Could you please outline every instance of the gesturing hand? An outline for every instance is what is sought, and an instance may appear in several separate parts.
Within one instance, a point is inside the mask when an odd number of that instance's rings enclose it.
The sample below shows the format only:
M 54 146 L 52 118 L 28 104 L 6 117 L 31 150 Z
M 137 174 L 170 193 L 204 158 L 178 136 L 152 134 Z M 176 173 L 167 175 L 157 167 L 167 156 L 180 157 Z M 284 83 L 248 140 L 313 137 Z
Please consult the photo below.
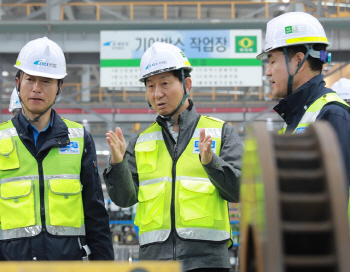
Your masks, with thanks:
M 123 136 L 122 130 L 118 127 L 114 130 L 116 132 L 110 131 L 106 133 L 106 138 L 110 148 L 111 152 L 111 162 L 112 164 L 116 164 L 122 162 L 123 160 L 126 149 L 126 142 Z
M 212 148 L 211 150 L 212 139 L 210 135 L 205 135 L 205 129 L 201 129 L 200 132 L 199 146 L 199 150 L 201 158 L 201 163 L 205 165 L 206 164 L 210 163 L 212 160 Z

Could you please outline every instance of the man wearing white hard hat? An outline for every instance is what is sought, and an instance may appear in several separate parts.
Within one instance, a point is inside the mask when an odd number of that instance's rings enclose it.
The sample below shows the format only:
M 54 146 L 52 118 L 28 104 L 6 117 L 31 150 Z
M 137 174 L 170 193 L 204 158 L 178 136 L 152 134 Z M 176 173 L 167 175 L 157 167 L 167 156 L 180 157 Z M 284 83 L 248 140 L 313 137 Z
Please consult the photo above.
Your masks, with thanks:
M 60 117 L 52 108 L 62 90 L 63 79 L 66 75 L 66 61 L 61 48 L 54 42 L 45 37 L 28 42 L 22 49 L 14 66 L 19 69 L 16 76 L 16 90 L 23 109 L 14 118 L 0 125 L 0 215 L 1 219 L 0 232 L 0 260 L 82 260 L 86 259 L 99 260 L 113 260 L 113 252 L 108 215 L 104 205 L 101 184 L 97 169 L 95 147 L 91 135 L 79 124 Z
M 146 97 L 150 106 L 157 112 L 158 116 L 153 124 L 138 136 L 130 141 L 127 148 L 120 127 L 106 134 L 111 151 L 110 166 L 103 172 L 110 198 L 120 207 L 129 207 L 138 202 L 135 224 L 139 227 L 140 260 L 182 260 L 184 271 L 229 271 L 230 266 L 228 254 L 228 248 L 232 243 L 227 201 L 238 202 L 239 182 L 241 167 L 242 146 L 238 135 L 234 128 L 221 120 L 206 116 L 199 115 L 188 95 L 192 86 L 190 75 L 192 68 L 185 54 L 177 47 L 171 44 L 155 42 L 142 56 L 140 67 L 140 81 L 146 85 Z
M 323 64 L 330 60 L 330 55 L 325 51 L 329 43 L 324 30 L 319 21 L 311 15 L 301 12 L 290 12 L 279 16 L 269 21 L 267 25 L 264 51 L 256 57 L 261 60 L 268 59 L 269 64 L 265 73 L 269 78 L 273 95 L 281 99 L 274 109 L 285 121 L 284 128 L 279 132 L 303 133 L 310 124 L 316 120 L 326 120 L 332 125 L 337 135 L 342 151 L 347 173 L 347 179 L 350 184 L 350 118 L 349 107 L 346 102 L 339 97 L 335 92 L 325 86 L 322 74 Z
M 21 103 L 20 103 L 16 88 L 14 88 L 12 93 L 11 95 L 9 107 L 9 111 L 15 116 L 18 114 L 22 107 Z

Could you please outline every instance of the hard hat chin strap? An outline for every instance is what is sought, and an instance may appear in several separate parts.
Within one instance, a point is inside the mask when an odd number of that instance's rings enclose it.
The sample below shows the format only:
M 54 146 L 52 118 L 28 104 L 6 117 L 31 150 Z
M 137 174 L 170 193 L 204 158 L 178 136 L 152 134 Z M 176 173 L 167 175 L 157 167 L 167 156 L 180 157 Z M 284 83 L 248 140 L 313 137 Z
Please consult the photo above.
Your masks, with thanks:
M 312 44 L 308 44 L 304 46 L 308 49 L 305 55 L 305 56 L 299 65 L 294 74 L 290 74 L 289 69 L 289 60 L 288 56 L 287 47 L 283 47 L 283 52 L 285 56 L 285 59 L 287 68 L 288 76 L 287 95 L 288 97 L 292 92 L 292 85 L 294 76 L 295 76 L 306 60 L 309 55 L 312 48 Z
M 166 116 L 161 115 L 157 113 L 161 118 L 166 119 L 166 120 L 171 119 L 171 125 L 173 125 L 175 121 L 173 117 L 173 116 L 181 107 L 185 102 L 190 92 L 191 91 L 187 92 L 186 90 L 186 86 L 184 73 L 184 69 L 181 69 L 181 74 L 184 91 L 184 94 L 182 99 L 180 103 L 176 109 L 170 114 Z M 148 103 L 151 109 L 153 109 L 149 101 L 148 102 Z

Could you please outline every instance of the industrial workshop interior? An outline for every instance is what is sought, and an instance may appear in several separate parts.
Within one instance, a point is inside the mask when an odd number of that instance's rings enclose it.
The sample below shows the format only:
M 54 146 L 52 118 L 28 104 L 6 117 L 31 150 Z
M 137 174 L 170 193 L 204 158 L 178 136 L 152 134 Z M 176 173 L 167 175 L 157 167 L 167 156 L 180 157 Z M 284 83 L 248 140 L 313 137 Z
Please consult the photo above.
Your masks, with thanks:
M 217 271 L 247 272 L 350 272 L 349 220 L 347 216 L 347 196 L 342 197 L 346 170 L 343 164 L 334 132 L 328 124 L 315 122 L 302 134 L 277 134 L 284 127 L 284 120 L 274 110 L 280 99 L 272 93 L 270 78 L 266 73 L 269 61 L 256 58 L 265 48 L 267 23 L 274 18 L 290 12 L 304 12 L 316 18 L 324 28 L 329 44 L 327 48 L 328 58 L 323 67 L 322 75 L 328 88 L 343 78 L 350 79 L 350 0 L 205 0 L 131 1 L 51 0 L 0 0 L 0 124 L 13 118 L 9 108 L 11 95 L 16 85 L 16 60 L 21 49 L 30 41 L 45 37 L 57 43 L 65 54 L 67 75 L 64 79 L 62 91 L 53 108 L 61 117 L 80 124 L 91 134 L 96 146 L 97 168 L 101 181 L 105 206 L 109 216 L 109 224 L 113 245 L 114 261 L 96 262 L 1 262 L 0 271 L 87 271 L 184 272 L 181 259 L 145 261 L 139 258 L 139 227 L 134 223 L 138 204 L 125 208 L 117 206 L 109 196 L 103 174 L 111 162 L 111 152 L 105 133 L 120 126 L 127 144 L 153 124 L 158 116 L 145 96 L 146 84 L 139 81 L 141 57 L 156 41 L 175 45 L 185 53 L 193 69 L 191 73 L 192 87 L 188 95 L 200 115 L 213 117 L 224 121 L 235 128 L 243 147 L 239 201 L 235 203 L 226 201 L 231 233 L 231 244 L 228 250 L 230 269 Z M 5 182 L 0 170 L 0 187 Z

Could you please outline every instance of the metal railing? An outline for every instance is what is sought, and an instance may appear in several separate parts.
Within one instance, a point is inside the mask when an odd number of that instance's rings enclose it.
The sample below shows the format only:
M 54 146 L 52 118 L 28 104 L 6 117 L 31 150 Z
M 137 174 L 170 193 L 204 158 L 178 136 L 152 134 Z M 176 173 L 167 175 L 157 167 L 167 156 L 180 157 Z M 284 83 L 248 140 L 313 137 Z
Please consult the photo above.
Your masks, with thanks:
M 262 91 L 262 87 L 256 87 L 257 91 L 253 91 L 243 92 L 238 90 L 238 87 L 233 87 L 231 92 L 218 92 L 216 87 L 212 87 L 210 92 L 192 91 L 189 96 L 193 100 L 195 96 L 201 100 L 208 100 L 214 102 L 220 100 L 220 97 L 231 97 L 233 101 L 238 101 L 244 95 L 248 96 L 252 96 L 254 101 L 260 101 L 265 100 L 264 95 Z M 111 97 L 119 98 L 123 102 L 128 102 L 133 100 L 133 98 L 138 98 L 138 101 L 142 100 L 146 101 L 145 94 L 143 91 L 137 92 L 128 90 L 124 87 L 120 92 L 108 93 L 104 92 L 102 87 L 98 87 L 98 92 L 87 94 L 91 98 L 98 98 L 98 102 L 109 101 Z M 65 83 L 64 85 L 67 87 L 71 87 L 76 88 L 77 96 L 77 102 L 81 102 L 81 98 L 82 94 L 81 89 L 85 86 L 80 83 Z M 272 98 L 272 96 L 267 95 L 268 98 Z
M 141 91 L 128 90 L 127 88 L 122 88 L 118 91 L 112 92 L 107 92 L 106 89 L 101 87 L 94 83 L 88 85 L 81 83 L 69 83 L 65 82 L 63 88 L 62 96 L 69 95 L 77 102 L 82 102 L 82 96 L 88 97 L 87 101 L 105 102 L 110 101 L 113 96 L 119 101 L 122 102 L 134 103 L 146 101 L 145 92 L 141 90 Z M 226 102 L 227 98 L 230 98 L 230 101 L 239 101 L 243 99 L 243 96 L 251 97 L 250 101 L 262 101 L 274 98 L 269 94 L 264 94 L 261 87 L 255 87 L 254 90 L 248 91 L 243 91 L 238 88 L 240 87 L 231 87 L 223 91 L 214 86 L 205 90 L 196 88 L 190 92 L 189 97 L 198 101 Z M 11 93 L 3 95 L 6 101 L 10 99 Z M 84 93 L 85 89 L 90 89 L 90 92 Z M 3 85 L 3 89 L 8 88 L 12 87 Z M 76 95 L 71 95 L 76 92 Z
M 135 7 L 155 6 L 163 7 L 163 19 L 168 20 L 168 7 L 177 6 L 191 6 L 196 7 L 197 11 L 196 15 L 198 20 L 202 19 L 202 8 L 207 6 L 224 7 L 230 8 L 231 19 L 236 19 L 235 10 L 243 6 L 252 5 L 258 7 L 265 7 L 264 11 L 265 13 L 265 18 L 269 18 L 269 8 L 273 5 L 279 4 L 283 5 L 294 4 L 298 3 L 303 5 L 303 11 L 310 12 L 316 11 L 318 1 L 315 0 L 308 4 L 302 1 L 295 0 L 291 0 L 287 3 L 281 0 L 276 2 L 261 0 L 260 2 L 246 1 L 177 1 L 171 2 L 163 1 L 117 2 L 73 2 L 58 4 L 60 7 L 60 19 L 65 21 L 65 7 L 91 7 L 95 8 L 96 18 L 97 21 L 101 20 L 101 10 L 102 10 L 117 6 L 122 7 L 127 7 L 129 14 L 128 13 L 129 20 L 136 20 L 134 15 Z M 341 0 L 339 1 L 328 1 L 325 5 L 323 1 L 324 12 L 325 17 L 350 17 L 350 4 L 348 0 Z M 47 4 L 45 3 L 1 3 L 0 8 L 9 7 L 25 8 L 27 16 L 31 15 L 31 11 L 37 8 L 46 8 Z M 336 14 L 328 12 L 328 6 L 336 6 Z

